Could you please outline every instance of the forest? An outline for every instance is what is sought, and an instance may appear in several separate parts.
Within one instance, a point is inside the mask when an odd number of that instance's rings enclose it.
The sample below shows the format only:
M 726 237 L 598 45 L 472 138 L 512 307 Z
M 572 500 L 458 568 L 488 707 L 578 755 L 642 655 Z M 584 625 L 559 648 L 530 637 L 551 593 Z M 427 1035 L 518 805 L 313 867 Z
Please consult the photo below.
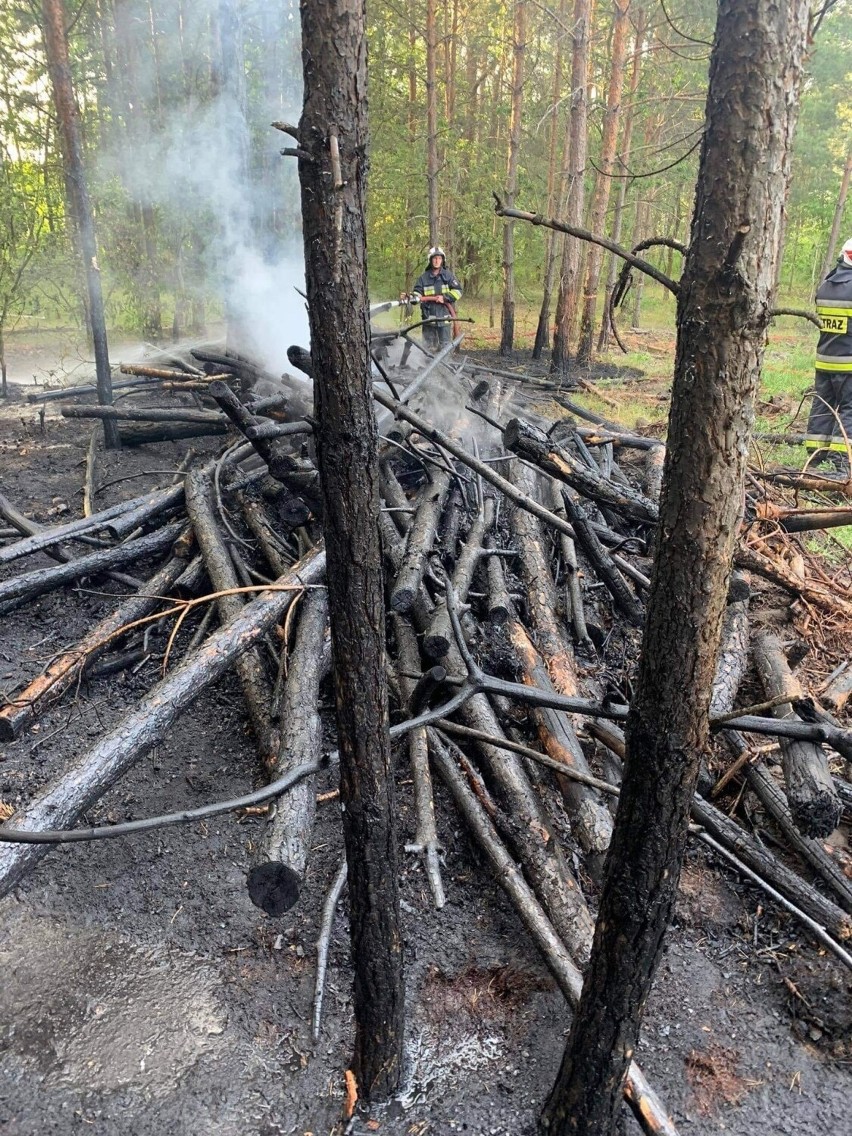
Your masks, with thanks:
M 548 4 L 460 0 L 368 4 L 370 160 L 368 188 L 368 263 L 371 299 L 389 299 L 411 285 L 431 244 L 440 243 L 470 296 L 487 301 L 494 324 L 513 302 L 546 314 L 538 336 L 544 337 L 556 306 L 562 250 L 557 236 L 516 224 L 510 251 L 492 208 L 492 192 L 523 210 L 567 220 L 631 247 L 653 237 L 686 242 L 693 201 L 715 7 L 709 0 Z M 266 0 L 83 0 L 69 9 L 69 43 L 109 326 L 153 342 L 196 334 L 223 316 L 228 294 L 264 351 L 264 327 L 300 322 L 301 241 L 295 161 L 279 153 L 287 139 L 269 124 L 298 120 L 301 95 L 298 6 Z M 8 1 L 0 12 L 2 180 L 0 195 L 0 351 L 11 330 L 83 326 L 82 293 L 66 209 L 59 141 L 39 26 L 40 4 Z M 850 10 L 845 1 L 830 7 L 811 47 L 794 152 L 794 170 L 780 280 L 782 298 L 807 299 L 844 238 L 852 157 L 852 108 L 849 94 Z M 587 263 L 567 266 L 583 300 L 570 333 L 573 353 L 581 319 L 594 322 L 597 342 L 605 291 L 613 285 L 615 265 L 587 251 Z M 663 245 L 647 255 L 671 277 L 679 275 L 678 253 Z M 630 297 L 632 323 L 641 323 L 641 286 Z
M 852 0 L 583 0 L 374 4 L 359 0 L 29 0 L 0 8 L 2 183 L 0 194 L 0 974 L 0 1129 L 17 1136 L 89 1126 L 110 1136 L 192 1133 L 328 1136 L 611 1136 L 842 1129 L 847 1120 L 852 996 L 852 608 L 850 387 L 852 103 L 847 96 Z

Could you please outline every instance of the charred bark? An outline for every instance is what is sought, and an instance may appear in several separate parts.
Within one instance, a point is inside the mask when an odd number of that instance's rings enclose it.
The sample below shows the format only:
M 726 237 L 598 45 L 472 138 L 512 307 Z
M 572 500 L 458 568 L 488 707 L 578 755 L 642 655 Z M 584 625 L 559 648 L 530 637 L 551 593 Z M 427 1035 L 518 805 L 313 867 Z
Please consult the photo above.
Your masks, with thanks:
M 372 1100 L 389 1096 L 398 1084 L 402 1061 L 404 1002 L 394 797 L 391 774 L 385 658 L 385 610 L 378 525 L 380 506 L 376 424 L 371 395 L 365 221 L 365 189 L 367 162 L 365 5 L 362 0 L 304 0 L 302 7 L 303 112 L 299 128 L 299 169 L 317 426 L 317 447 L 329 564 L 328 581 L 341 772 L 341 797 L 348 872 L 356 1033 L 353 1065 L 362 1096 Z
M 58 698 L 90 667 L 102 652 L 117 643 L 121 629 L 151 613 L 175 584 L 187 567 L 185 557 L 173 556 L 163 567 L 139 592 L 117 608 L 89 632 L 78 644 L 55 659 L 41 675 L 11 699 L 9 704 L 0 709 L 0 740 L 9 741 L 18 737 L 44 707 Z
M 74 219 L 85 273 L 88 296 L 86 310 L 94 349 L 99 403 L 106 405 L 112 403 L 112 391 L 106 327 L 93 211 L 84 168 L 82 131 L 79 112 L 73 87 L 63 0 L 42 0 L 44 43 L 56 109 L 63 156 L 66 191 L 71 215 Z M 112 449 L 120 447 L 119 434 L 114 422 L 104 420 L 105 447 Z
M 218 631 L 151 690 L 131 712 L 54 781 L 46 786 L 31 803 L 15 813 L 15 828 L 37 831 L 52 828 L 70 828 L 136 761 L 162 740 L 165 729 L 210 685 L 223 675 L 241 653 L 255 645 L 286 611 L 302 586 L 321 582 L 325 571 L 325 551 L 316 549 L 277 582 L 279 590 L 265 592 L 245 608 L 235 620 Z M 5 844 L 0 847 L 0 896 L 4 896 L 51 848 L 46 844 Z
M 390 607 L 395 612 L 401 614 L 411 609 L 422 582 L 427 560 L 436 538 L 438 524 L 449 487 L 449 475 L 439 470 L 431 483 L 424 487 L 412 527 L 409 532 L 401 566 L 391 592 Z
M 325 590 L 310 591 L 303 601 L 282 702 L 280 741 L 276 762 L 270 772 L 274 781 L 306 761 L 319 761 L 322 747 L 322 726 L 318 706 L 320 687 L 331 659 L 322 648 L 328 625 L 328 604 Z M 279 801 L 256 854 L 247 882 L 250 899 L 269 916 L 279 917 L 297 902 L 301 892 L 308 861 L 315 809 L 315 776 L 303 780 Z
M 840 820 L 842 805 L 834 786 L 824 751 L 817 744 L 781 737 L 780 742 L 787 798 L 794 821 L 804 835 L 812 837 L 824 837 L 833 832 Z M 776 637 L 767 632 L 758 632 L 753 639 L 753 652 L 757 671 L 768 698 L 789 693 L 791 700 L 801 697 L 801 689 L 790 671 L 780 643 Z M 772 713 L 776 718 L 798 720 L 789 702 L 773 707 Z
M 803 0 L 780 7 L 765 0 L 719 0 L 692 236 L 678 295 L 678 342 L 656 558 L 635 695 L 628 720 L 628 759 L 589 968 L 557 1081 L 542 1115 L 542 1129 L 559 1136 L 604 1136 L 615 1131 L 622 1086 L 676 896 L 700 758 L 708 743 L 709 705 L 732 553 L 742 509 L 748 439 L 772 303 L 790 171 L 791 147 L 808 34 L 809 5 Z
M 212 584 L 217 593 L 235 592 L 241 585 L 218 524 L 212 500 L 212 478 L 209 469 L 193 469 L 186 475 L 185 485 L 187 510 Z M 254 734 L 262 760 L 268 767 L 273 764 L 277 750 L 277 738 L 270 722 L 272 690 L 260 652 L 255 649 L 241 654 L 236 664 Z M 240 614 L 244 606 L 244 596 L 240 594 L 219 594 L 216 599 L 220 622 L 225 625 Z
M 182 530 L 182 523 L 174 523 L 162 529 L 111 548 L 104 549 L 79 558 L 48 568 L 40 569 L 13 577 L 0 584 L 0 615 L 10 611 L 37 597 L 84 578 L 98 575 L 112 569 L 124 567 L 147 556 L 162 552 L 175 542 Z
M 586 497 L 617 512 L 634 521 L 656 523 L 659 512 L 654 504 L 629 487 L 617 486 L 574 458 L 567 450 L 551 442 L 544 434 L 529 423 L 514 418 L 507 425 L 503 435 L 506 448 L 535 465 L 547 473 L 571 486 Z

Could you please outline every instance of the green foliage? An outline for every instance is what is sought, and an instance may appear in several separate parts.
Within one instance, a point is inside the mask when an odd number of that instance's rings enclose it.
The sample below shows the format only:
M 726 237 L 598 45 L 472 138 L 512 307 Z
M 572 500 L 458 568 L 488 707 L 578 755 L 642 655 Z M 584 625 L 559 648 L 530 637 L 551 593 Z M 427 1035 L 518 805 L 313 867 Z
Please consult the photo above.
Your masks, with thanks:
M 158 0 L 123 0 L 116 4 L 74 4 L 71 22 L 71 62 L 82 118 L 110 322 L 146 333 L 216 304 L 232 258 L 222 237 L 229 216 L 240 211 L 263 258 L 301 244 L 295 164 L 277 152 L 294 141 L 269 129 L 271 120 L 299 121 L 301 92 L 297 4 L 242 0 L 243 69 L 248 128 L 244 201 L 215 192 L 231 183 L 236 161 L 236 138 L 215 116 L 221 93 L 236 77 L 221 74 L 217 0 L 178 6 Z M 504 0 L 450 0 L 437 6 L 441 240 L 466 288 L 465 304 L 500 293 L 503 223 L 494 216 L 492 192 L 504 193 L 511 100 L 513 6 Z M 62 171 L 40 37 L 29 3 L 0 5 L 0 133 L 4 183 L 0 188 L 0 306 L 5 319 L 80 320 L 79 280 L 65 217 Z M 622 123 L 630 110 L 633 126 L 621 243 L 628 246 L 652 234 L 688 241 L 716 4 L 711 0 L 670 0 L 664 19 L 658 6 L 646 5 L 639 88 L 632 103 L 623 98 Z M 408 287 L 423 265 L 427 244 L 425 3 L 374 0 L 368 11 L 370 138 L 368 238 L 372 294 L 386 298 Z M 794 150 L 794 171 L 781 288 L 790 303 L 807 304 L 823 259 L 846 156 L 852 146 L 852 0 L 841 0 L 828 11 L 815 40 Z M 559 177 L 549 186 L 551 152 L 562 167 L 570 91 L 572 2 L 529 6 L 522 134 L 516 203 L 521 209 L 559 214 Z M 590 48 L 587 201 L 596 180 L 611 59 L 612 4 L 594 6 Z M 547 231 L 518 222 L 515 226 L 515 275 L 519 306 L 540 302 Z M 673 320 L 673 306 L 646 286 L 641 319 L 647 329 Z M 645 255 L 674 278 L 681 272 L 678 254 L 658 247 Z M 611 227 L 620 178 L 613 185 L 607 229 Z M 847 206 L 842 236 L 852 235 L 852 206 Z

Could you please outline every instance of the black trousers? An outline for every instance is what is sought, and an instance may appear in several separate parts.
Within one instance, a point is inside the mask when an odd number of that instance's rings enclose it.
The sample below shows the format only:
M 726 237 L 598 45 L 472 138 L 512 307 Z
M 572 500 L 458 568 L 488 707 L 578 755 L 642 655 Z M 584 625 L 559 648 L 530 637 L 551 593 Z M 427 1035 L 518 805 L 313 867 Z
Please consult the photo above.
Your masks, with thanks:
M 451 323 L 448 318 L 449 314 L 444 304 L 421 303 L 421 316 L 425 322 L 422 329 L 425 346 L 431 351 L 436 352 L 449 344 L 452 338 L 451 329 Z M 443 322 L 430 322 L 439 320 Z
M 815 376 L 816 395 L 814 399 L 808 422 L 807 430 L 808 434 L 835 436 L 833 443 L 828 443 L 822 448 L 830 448 L 846 449 L 837 419 L 839 418 L 848 437 L 852 440 L 852 372 L 840 372 L 834 373 L 817 370 Z

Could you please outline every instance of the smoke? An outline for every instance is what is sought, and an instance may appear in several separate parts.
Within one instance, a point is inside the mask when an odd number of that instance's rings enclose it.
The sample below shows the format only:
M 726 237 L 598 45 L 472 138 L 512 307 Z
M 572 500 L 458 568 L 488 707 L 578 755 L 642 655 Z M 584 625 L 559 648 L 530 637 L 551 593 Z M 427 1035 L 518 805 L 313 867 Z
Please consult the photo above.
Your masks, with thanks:
M 286 369 L 286 347 L 292 343 L 308 344 L 308 322 L 303 298 L 304 271 L 296 161 L 279 153 L 287 137 L 270 126 L 274 120 L 297 122 L 301 111 L 301 68 L 299 62 L 299 24 L 287 7 L 268 0 L 248 0 L 240 5 L 214 0 L 194 0 L 181 6 L 177 34 L 173 15 L 164 17 L 153 42 L 147 30 L 127 18 L 116 27 L 131 73 L 125 82 L 124 130 L 115 132 L 113 145 L 100 155 L 101 178 L 118 177 L 136 208 L 154 210 L 162 252 L 158 271 L 175 279 L 160 279 L 165 288 L 178 283 L 188 296 L 217 296 L 228 325 L 228 346 L 252 357 L 274 374 Z

